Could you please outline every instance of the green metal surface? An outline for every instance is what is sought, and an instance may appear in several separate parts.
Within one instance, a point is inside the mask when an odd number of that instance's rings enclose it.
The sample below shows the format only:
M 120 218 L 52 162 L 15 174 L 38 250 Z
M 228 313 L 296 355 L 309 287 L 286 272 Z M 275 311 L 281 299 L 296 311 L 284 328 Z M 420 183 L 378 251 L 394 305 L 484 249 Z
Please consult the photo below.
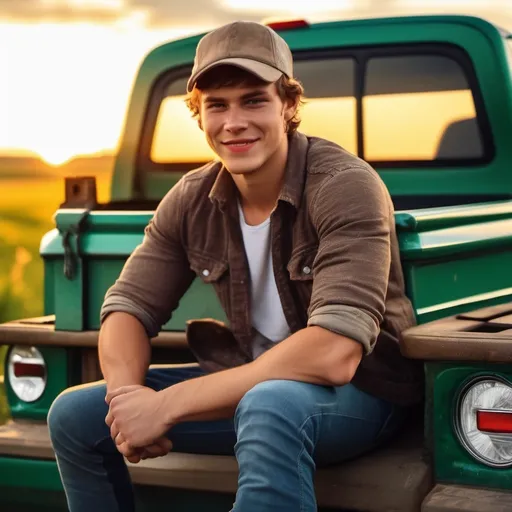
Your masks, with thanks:
M 59 280 L 58 286 L 54 284 L 55 291 L 54 298 L 54 307 L 56 318 L 56 329 L 75 331 L 80 331 L 84 329 L 82 312 L 84 308 L 85 290 L 86 286 L 84 282 L 85 278 L 83 262 L 79 255 L 80 251 L 78 233 L 79 225 L 88 211 L 80 209 L 69 209 L 65 210 L 60 210 L 56 213 L 55 218 L 57 229 L 61 237 L 61 244 L 68 239 L 69 247 L 69 253 L 71 257 L 71 261 L 66 261 L 67 265 L 72 267 L 72 275 Z M 58 275 L 54 275 L 54 279 L 58 279 Z M 71 234 L 68 238 L 64 235 Z M 62 273 L 59 277 L 63 277 Z
M 1 486 L 17 489 L 18 492 L 25 488 L 37 490 L 56 491 L 61 492 L 63 489 L 56 462 L 54 461 L 18 458 L 12 457 L 0 457 L 0 478 Z
M 434 461 L 435 477 L 438 482 L 505 489 L 512 489 L 512 468 L 497 469 L 489 467 L 475 460 L 466 450 L 457 439 L 454 428 L 454 417 L 457 412 L 456 403 L 460 392 L 465 383 L 470 379 L 480 375 L 499 376 L 512 382 L 512 365 L 484 364 L 459 364 L 455 366 L 448 363 L 427 363 L 426 367 L 428 372 L 434 380 L 433 400 L 435 405 L 435 411 L 433 418 L 435 449 Z
M 5 380 L 5 385 L 11 416 L 14 418 L 24 419 L 45 420 L 52 402 L 59 393 L 68 387 L 71 383 L 68 377 L 69 357 L 68 350 L 64 348 L 42 347 L 38 347 L 47 365 L 47 385 L 43 394 L 37 401 L 29 403 L 23 402 L 15 395 L 10 386 L 7 377 Z
M 55 279 L 54 270 L 56 266 L 50 262 L 46 261 L 43 267 L 44 290 L 43 309 L 43 314 L 48 315 L 55 314 L 55 293 L 54 295 Z M 62 263 L 58 266 L 62 267 Z
M 512 147 L 510 143 L 510 128 L 512 121 L 512 84 L 505 39 L 493 25 L 481 19 L 464 16 L 426 16 L 382 19 L 355 20 L 317 24 L 310 27 L 281 33 L 294 52 L 377 45 L 435 43 L 451 44 L 465 50 L 471 58 L 482 93 L 492 130 L 496 152 L 494 160 L 488 164 L 474 167 L 385 169 L 380 172 L 392 195 L 418 195 L 445 194 L 460 195 L 476 193 L 501 195 L 506 192 L 512 193 L 512 175 L 509 171 L 512 158 Z M 169 69 L 192 65 L 195 48 L 200 35 L 164 44 L 156 48 L 144 59 L 134 84 L 119 151 L 115 166 L 111 192 L 113 199 L 126 200 L 134 197 L 134 189 L 137 153 L 146 109 L 149 99 L 151 88 L 156 79 Z M 163 178 L 158 179 L 162 197 L 177 176 L 169 176 L 170 183 L 165 187 Z M 151 193 L 158 192 L 157 187 L 148 184 Z M 141 176 L 143 184 L 148 176 Z
M 492 251 L 498 249 L 510 249 L 512 245 L 512 219 L 507 219 L 488 222 L 482 222 L 470 225 L 439 229 L 421 233 L 400 233 L 400 251 L 404 260 L 424 260 L 443 257 L 458 257 L 462 254 L 473 254 L 480 251 Z
M 444 207 L 439 207 L 401 211 L 397 211 L 395 215 L 396 226 L 400 232 L 422 232 L 442 228 L 454 227 L 481 222 L 488 222 L 512 218 L 512 201 L 499 201 L 492 202 Z
M 405 261 L 404 268 L 407 290 L 407 294 L 412 301 L 419 323 L 423 323 L 459 313 L 512 300 L 512 274 L 509 270 L 512 254 L 510 250 L 492 250 L 476 252 L 471 255 L 463 254 L 459 257 L 442 258 L 417 264 Z

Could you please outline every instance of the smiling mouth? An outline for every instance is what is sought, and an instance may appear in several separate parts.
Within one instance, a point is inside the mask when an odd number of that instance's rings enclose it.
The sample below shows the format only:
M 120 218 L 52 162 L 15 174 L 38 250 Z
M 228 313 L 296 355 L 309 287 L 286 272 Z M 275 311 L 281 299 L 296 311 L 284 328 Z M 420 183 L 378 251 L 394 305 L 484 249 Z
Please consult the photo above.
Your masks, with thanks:
M 234 140 L 221 143 L 232 153 L 244 153 L 249 151 L 255 144 L 259 139 L 243 139 L 239 140 Z
M 224 145 L 232 147 L 242 147 L 250 145 L 256 142 L 259 139 L 245 139 L 243 140 L 231 141 L 223 142 Z

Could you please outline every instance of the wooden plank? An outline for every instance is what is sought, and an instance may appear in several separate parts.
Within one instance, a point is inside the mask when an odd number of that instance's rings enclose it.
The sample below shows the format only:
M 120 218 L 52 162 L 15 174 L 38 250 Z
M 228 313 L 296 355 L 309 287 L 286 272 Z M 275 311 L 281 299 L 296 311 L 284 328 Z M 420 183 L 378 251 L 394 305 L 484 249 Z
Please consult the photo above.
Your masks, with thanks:
M 512 492 L 470 487 L 438 484 L 434 488 L 429 494 L 425 500 L 421 508 L 421 512 L 510 512 L 512 509 Z
M 454 361 L 471 361 L 501 363 L 512 363 L 512 330 L 508 335 L 501 333 L 452 333 L 418 336 L 413 339 L 404 336 L 404 341 L 401 346 L 401 351 L 404 356 L 412 359 Z
M 23 323 L 23 321 L 12 321 L 0 325 L 0 344 L 13 345 L 17 344 L 24 345 L 70 346 L 85 347 L 97 347 L 98 341 L 98 331 L 70 331 L 56 330 L 54 325 L 50 324 L 30 323 Z M 150 341 L 154 346 L 181 349 L 187 349 L 188 345 L 185 332 L 162 332 Z
M 493 318 L 501 316 L 507 314 L 512 313 L 512 303 L 502 304 L 483 308 L 473 311 L 459 314 L 456 318 L 472 320 L 487 321 Z
M 512 314 L 508 314 L 510 315 L 506 315 L 498 317 L 493 319 L 488 322 L 490 324 L 496 324 L 506 326 L 510 326 L 512 329 Z
M 17 421 L 9 421 L 5 424 L 0 426 L 0 456 L 6 455 L 11 456 L 28 457 L 38 459 L 54 459 L 54 455 L 50 440 L 47 426 L 45 422 L 35 421 L 15 420 Z
M 422 458 L 422 428 L 414 428 L 389 444 L 352 461 L 318 470 L 315 479 L 315 486 L 319 506 L 351 509 L 356 511 L 377 512 L 387 511 L 408 512 L 419 510 L 421 503 L 431 487 L 431 471 Z M 186 489 L 236 493 L 238 474 L 237 463 L 235 457 L 172 453 L 167 456 L 127 465 L 134 483 Z M 13 421 L 0 427 L 0 455 L 16 456 L 40 459 L 53 459 L 54 456 L 46 424 L 41 422 Z

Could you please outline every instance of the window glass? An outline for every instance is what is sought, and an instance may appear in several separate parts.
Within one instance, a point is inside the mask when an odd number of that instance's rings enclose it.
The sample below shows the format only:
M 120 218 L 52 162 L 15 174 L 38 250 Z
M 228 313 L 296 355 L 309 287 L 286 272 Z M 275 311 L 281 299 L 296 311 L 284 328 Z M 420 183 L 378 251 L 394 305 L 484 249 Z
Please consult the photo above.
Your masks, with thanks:
M 376 57 L 368 60 L 363 101 L 364 159 L 371 161 L 430 161 L 438 159 L 464 159 L 483 157 L 483 146 L 477 122 L 473 95 L 462 68 L 451 58 L 439 55 L 409 55 L 405 56 Z
M 187 78 L 182 78 L 171 83 L 159 108 L 150 155 L 151 160 L 156 163 L 182 163 L 205 162 L 211 160 L 214 156 L 206 141 L 203 133 L 200 129 L 196 120 L 192 116 L 184 101 L 186 93 Z
M 356 105 L 355 90 L 355 63 L 353 59 L 337 59 L 299 61 L 295 63 L 295 75 L 302 83 L 304 87 L 306 100 L 302 109 L 300 131 L 308 135 L 322 137 L 339 144 L 349 151 L 357 153 Z

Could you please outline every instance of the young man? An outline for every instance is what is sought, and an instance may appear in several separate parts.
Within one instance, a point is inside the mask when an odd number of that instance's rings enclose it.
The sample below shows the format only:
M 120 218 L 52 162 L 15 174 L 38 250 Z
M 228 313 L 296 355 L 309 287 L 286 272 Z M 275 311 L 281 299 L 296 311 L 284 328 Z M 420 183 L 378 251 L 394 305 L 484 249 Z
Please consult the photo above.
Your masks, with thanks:
M 398 345 L 400 331 L 414 323 L 412 308 L 405 295 L 391 201 L 382 181 L 370 166 L 333 143 L 297 133 L 302 87 L 293 77 L 292 54 L 283 39 L 266 26 L 238 21 L 207 34 L 198 45 L 187 101 L 218 160 L 184 176 L 163 199 L 147 229 L 143 243 L 135 250 L 103 303 L 99 348 L 100 360 L 106 383 L 68 391 L 55 400 L 49 415 L 50 432 L 71 512 L 133 511 L 133 498 L 125 462 L 164 455 L 170 450 L 236 455 L 239 467 L 239 485 L 234 508 L 235 512 L 316 511 L 313 477 L 316 466 L 340 462 L 363 453 L 389 439 L 402 422 L 407 406 L 421 399 L 421 376 L 416 366 L 401 357 Z M 188 332 L 189 343 L 201 367 L 150 371 L 150 338 L 156 335 L 196 276 L 213 285 L 229 320 L 229 329 L 217 323 L 191 322 Z

